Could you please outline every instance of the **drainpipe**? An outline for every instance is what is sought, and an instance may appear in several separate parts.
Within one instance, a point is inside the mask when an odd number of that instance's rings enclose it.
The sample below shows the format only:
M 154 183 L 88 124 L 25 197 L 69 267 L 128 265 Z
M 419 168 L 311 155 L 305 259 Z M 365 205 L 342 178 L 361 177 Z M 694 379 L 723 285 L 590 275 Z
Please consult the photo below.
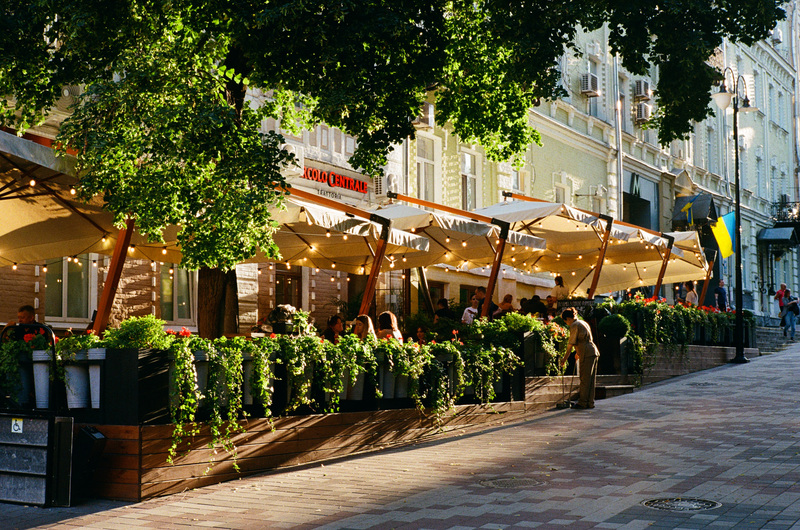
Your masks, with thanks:
M 614 57 L 614 83 L 615 105 L 615 125 L 616 147 L 617 194 L 617 220 L 622 220 L 623 204 L 623 188 L 624 184 L 623 165 L 622 136 L 622 114 L 620 93 L 619 80 L 619 58 L 616 54 Z

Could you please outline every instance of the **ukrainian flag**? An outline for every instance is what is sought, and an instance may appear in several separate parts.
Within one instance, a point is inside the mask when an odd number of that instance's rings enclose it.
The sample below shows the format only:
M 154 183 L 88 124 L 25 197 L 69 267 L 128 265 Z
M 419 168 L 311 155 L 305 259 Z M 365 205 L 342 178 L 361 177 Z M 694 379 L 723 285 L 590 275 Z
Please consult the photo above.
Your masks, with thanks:
M 718 244 L 721 257 L 726 258 L 733 254 L 736 240 L 735 227 L 735 213 L 731 212 L 719 218 L 716 224 L 712 227 L 712 231 Z

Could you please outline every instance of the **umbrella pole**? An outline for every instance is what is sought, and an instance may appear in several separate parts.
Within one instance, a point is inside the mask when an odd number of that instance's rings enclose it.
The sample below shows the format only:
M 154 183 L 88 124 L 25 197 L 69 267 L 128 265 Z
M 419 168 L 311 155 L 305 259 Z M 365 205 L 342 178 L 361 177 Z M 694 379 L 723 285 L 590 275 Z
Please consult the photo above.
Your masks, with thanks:
M 597 264 L 596 265 L 590 289 L 589 288 L 588 297 L 590 300 L 594 298 L 595 291 L 598 283 L 608 244 L 610 237 L 613 221 L 611 217 L 600 213 L 599 218 L 607 222 L 606 229 L 601 246 Z
M 120 229 L 117 239 L 99 303 L 96 316 L 92 326 L 92 330 L 96 335 L 100 336 L 107 326 L 114 299 L 126 258 L 134 226 L 134 222 L 131 218 L 127 219 L 125 228 Z
M 653 293 L 656 298 L 659 292 L 662 285 L 663 277 L 664 277 L 674 243 L 674 237 L 666 234 L 662 233 L 662 237 L 664 237 L 668 242 L 665 252 L 662 264 L 656 284 Z
M 388 220 L 382 219 L 383 221 L 387 221 L 382 228 L 380 238 L 377 243 L 375 254 L 365 290 L 359 314 L 367 314 L 374 298 L 378 275 L 381 269 L 381 265 L 385 255 L 390 228 Z
M 422 294 L 424 302 L 429 313 L 433 315 L 435 311 L 428 284 L 426 275 L 423 267 L 418 267 L 417 269 L 420 280 L 420 290 Z
M 711 259 L 708 263 L 708 268 L 706 276 L 699 301 L 698 301 L 700 305 L 704 305 L 705 298 L 707 293 L 709 283 L 713 272 L 713 268 L 716 258 L 716 251 L 714 251 L 714 254 Z
M 491 221 L 501 227 L 499 239 L 499 243 L 496 249 L 488 284 L 486 295 L 481 312 L 481 317 L 487 317 L 489 310 L 501 264 L 504 251 L 510 227 L 510 223 L 494 219 Z

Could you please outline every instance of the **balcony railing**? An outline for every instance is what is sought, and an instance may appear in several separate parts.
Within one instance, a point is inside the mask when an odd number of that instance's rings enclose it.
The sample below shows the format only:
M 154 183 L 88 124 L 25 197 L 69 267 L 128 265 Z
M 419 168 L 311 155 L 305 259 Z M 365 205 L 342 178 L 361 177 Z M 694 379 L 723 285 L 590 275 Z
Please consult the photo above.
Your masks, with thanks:
M 800 223 L 800 202 L 795 202 L 781 201 L 772 203 L 771 210 L 771 216 L 775 223 Z

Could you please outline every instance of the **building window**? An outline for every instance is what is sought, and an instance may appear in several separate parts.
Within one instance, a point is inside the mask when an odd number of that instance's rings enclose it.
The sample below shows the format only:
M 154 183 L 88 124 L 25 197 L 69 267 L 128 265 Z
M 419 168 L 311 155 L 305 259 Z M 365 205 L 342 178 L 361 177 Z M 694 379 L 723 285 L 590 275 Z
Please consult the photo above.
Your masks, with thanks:
M 768 90 L 769 119 L 773 122 L 777 121 L 776 120 L 776 107 L 775 90 L 774 86 L 770 84 Z
M 511 178 L 512 190 L 516 192 L 523 193 L 523 183 L 522 176 L 521 172 L 515 169 L 512 169 Z
M 283 270 L 277 269 L 275 275 L 275 305 L 288 304 L 297 307 L 301 307 L 301 296 L 302 274 L 299 268 L 293 267 L 287 270 L 284 265 L 277 265 Z
M 46 318 L 50 320 L 59 320 L 74 319 L 89 320 L 95 307 L 97 283 L 97 269 L 93 267 L 97 256 L 82 253 L 75 258 L 64 258 L 48 263 L 45 278 L 45 310 Z
M 168 322 L 179 323 L 194 323 L 194 306 L 196 278 L 196 272 L 178 267 L 173 264 L 165 263 L 161 268 L 160 306 L 162 319 Z
M 462 209 L 470 211 L 477 207 L 477 180 L 476 155 L 469 153 L 461 153 L 462 192 Z
M 329 150 L 329 128 L 326 126 L 320 126 L 320 148 L 324 150 Z
M 429 201 L 434 201 L 435 155 L 434 152 L 434 143 L 433 139 L 418 137 L 416 142 L 417 146 L 417 184 L 418 198 Z
M 760 76 L 758 71 L 753 71 L 753 90 L 754 98 L 753 105 L 757 108 L 763 108 L 762 95 L 762 91 L 760 85 L 761 81 Z
M 707 159 L 706 164 L 706 168 L 709 172 L 713 173 L 717 173 L 716 161 L 715 156 L 716 151 L 715 146 L 716 137 L 714 129 L 712 127 L 708 127 L 707 130 L 706 143 L 706 147 L 705 151 Z
M 566 203 L 566 190 L 565 186 L 558 184 L 554 186 L 554 203 Z

